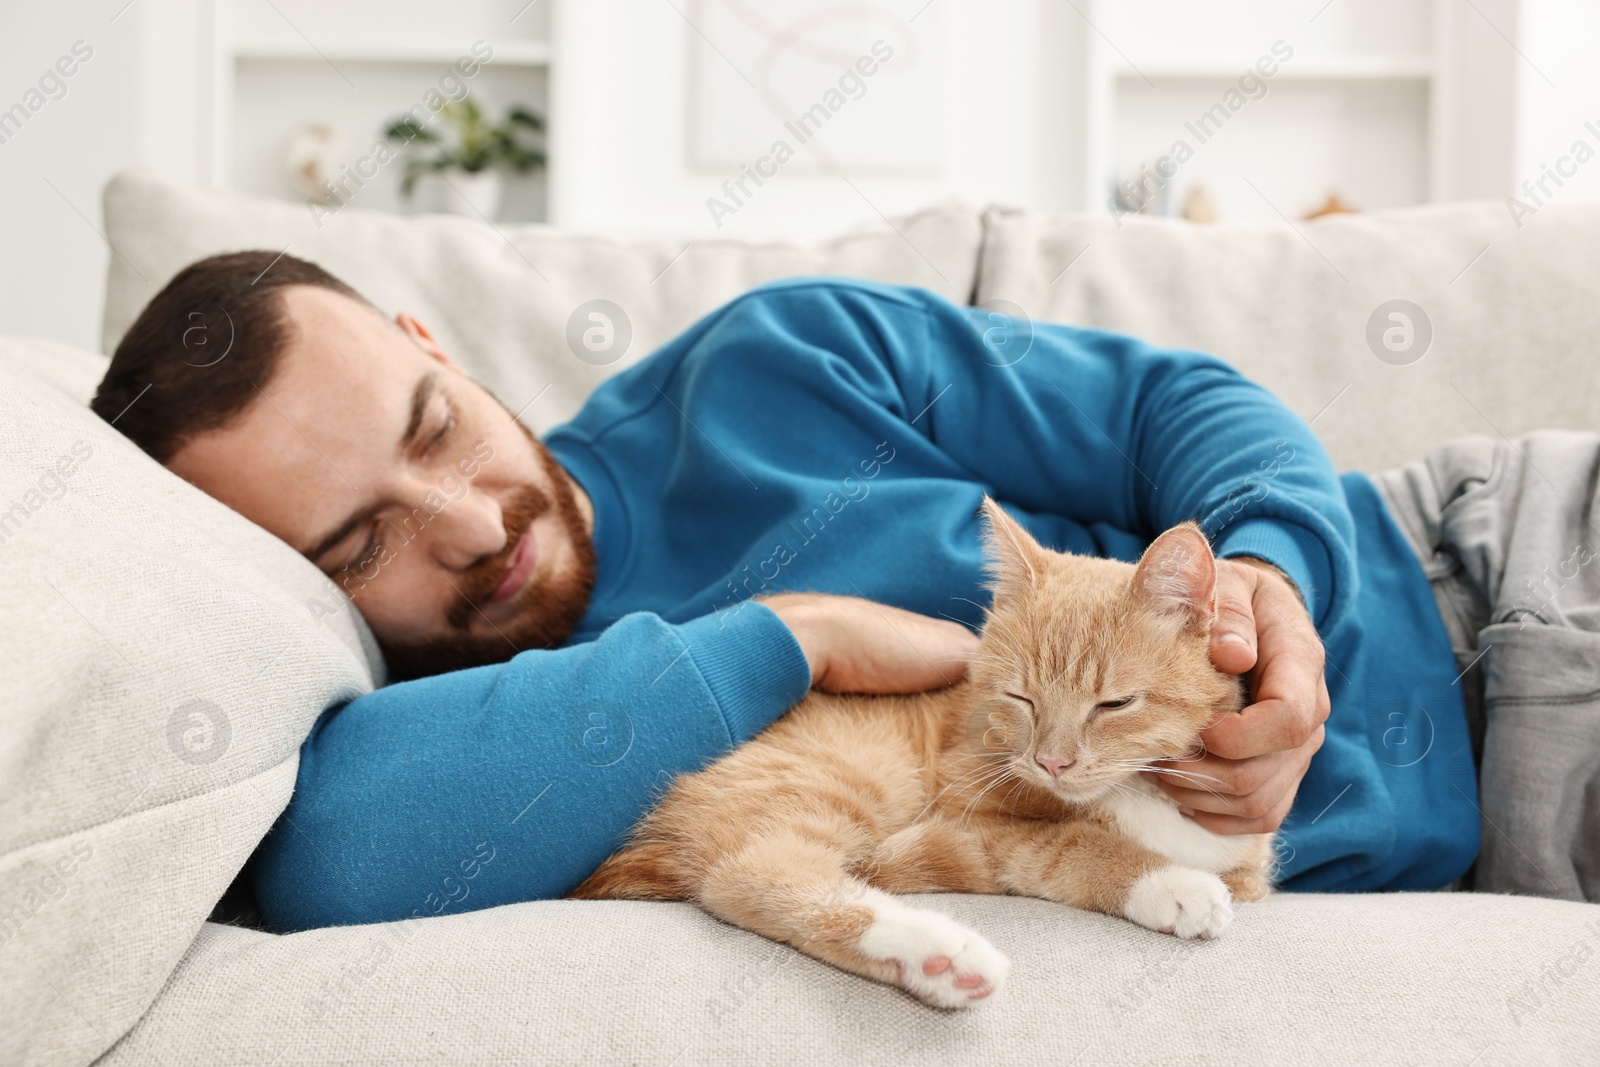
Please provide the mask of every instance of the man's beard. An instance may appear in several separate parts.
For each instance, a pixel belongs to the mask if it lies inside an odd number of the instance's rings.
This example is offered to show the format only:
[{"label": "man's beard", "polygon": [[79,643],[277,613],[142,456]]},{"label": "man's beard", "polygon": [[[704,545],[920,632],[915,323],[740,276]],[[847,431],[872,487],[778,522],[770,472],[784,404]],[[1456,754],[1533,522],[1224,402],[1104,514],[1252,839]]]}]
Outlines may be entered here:
[{"label": "man's beard", "polygon": [[[401,681],[505,661],[523,650],[555,648],[571,635],[586,612],[597,573],[596,552],[566,474],[550,452],[521,422],[517,422],[539,459],[553,492],[547,493],[532,484],[520,491],[502,513],[508,539],[502,553],[476,567],[455,583],[460,593],[446,616],[451,630],[448,635],[411,643],[378,641],[388,666],[390,681]],[[573,550],[572,566],[563,572],[546,574],[540,581],[528,584],[510,600],[518,614],[486,635],[474,634],[467,628],[476,620],[487,625],[478,608],[499,584],[522,537],[532,523],[553,508]],[[537,552],[552,551],[556,546],[539,544]]]}]

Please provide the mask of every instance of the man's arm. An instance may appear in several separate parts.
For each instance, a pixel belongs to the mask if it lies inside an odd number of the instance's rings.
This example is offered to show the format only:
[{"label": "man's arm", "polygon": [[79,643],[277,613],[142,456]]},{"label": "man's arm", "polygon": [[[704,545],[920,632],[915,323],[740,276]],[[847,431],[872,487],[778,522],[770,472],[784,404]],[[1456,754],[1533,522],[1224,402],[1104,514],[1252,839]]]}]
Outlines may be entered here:
[{"label": "man's arm", "polygon": [[928,388],[950,390],[926,412],[927,435],[990,483],[1002,498],[1029,509],[1063,514],[1091,528],[1103,523],[1149,538],[1187,518],[1198,522],[1220,557],[1250,556],[1272,563],[1292,580],[1317,626],[1326,628],[1347,609],[1353,596],[1354,524],[1332,463],[1308,426],[1272,394],[1215,357],[1185,350],[1163,349],[1116,333],[1034,323],[1031,349],[1009,366],[997,366],[984,334],[998,328],[990,311],[956,308],[960,326],[936,306],[930,317]]},{"label": "man's arm", "polygon": [[[1220,360],[1197,352],[1161,348],[1103,331],[1035,323],[1029,327],[916,290],[799,280],[765,288],[707,319],[696,331],[714,331],[727,360],[708,372],[749,410],[806,402],[806,396],[846,397],[891,411],[904,420],[910,440],[938,450],[954,476],[977,480],[1010,505],[1074,519],[1069,548],[1106,555],[1136,551],[1122,530],[1147,540],[1183,519],[1197,520],[1225,562],[1219,569],[1219,620],[1212,653],[1220,669],[1251,674],[1254,701],[1245,714],[1206,733],[1213,755],[1183,768],[1217,778],[1213,791],[1185,794],[1201,822],[1227,832],[1254,832],[1280,821],[1318,743],[1328,710],[1320,637],[1349,613],[1355,589],[1354,524],[1331,462],[1307,424],[1268,392]],[[1264,572],[1246,558],[1278,567],[1290,580]]]},{"label": "man's arm", "polygon": [[525,651],[508,662],[395,684],[324,714],[303,746],[296,789],[288,808],[253,857],[250,877],[264,917],[278,931],[428,916],[564,895],[604,860],[676,775],[699,768],[754,735],[802,698],[812,684],[841,691],[912,692],[960,679],[977,641],[963,626],[848,597],[786,594],[676,626],[644,611],[623,617],[592,642],[556,650]]},{"label": "man's arm", "polygon": [[[990,458],[965,449],[964,460],[1006,481],[1001,493],[1022,492],[1034,478],[1066,506],[1053,507],[1084,523],[1109,521],[1150,536],[1187,517],[1200,522],[1220,559],[1212,658],[1220,670],[1250,674],[1251,704],[1203,733],[1204,757],[1171,764],[1182,776],[1152,775],[1192,818],[1218,833],[1255,833],[1275,830],[1287,816],[1331,712],[1321,638],[1349,611],[1355,587],[1354,522],[1331,462],[1306,423],[1265,390],[1213,356],[1158,348],[1106,332],[1035,326],[1032,349],[1015,362],[1013,349],[994,367],[994,345],[964,333],[945,374],[981,396],[975,411],[953,404],[928,430],[964,439],[983,423],[1017,426],[1015,445]],[[1012,326],[981,309],[960,312],[979,331]],[[1048,462],[1062,455],[1085,457],[1078,463]]]},{"label": "man's arm", "polygon": [[[1220,670],[1250,674],[1251,704],[1203,733],[1206,755],[1171,765],[1184,775],[1153,777],[1198,822],[1219,833],[1254,833],[1275,830],[1289,813],[1300,782],[1322,742],[1330,707],[1319,628],[1329,632],[1354,603],[1354,524],[1331,462],[1306,423],[1265,390],[1216,358],[1185,351],[1164,350],[1114,334],[1046,326],[1033,328],[1033,348],[1024,355],[1001,348],[1006,366],[994,366],[994,345],[963,334],[946,376],[981,394],[977,420],[1018,427],[1014,446],[989,459],[969,451],[964,460],[1009,480],[1002,493],[1021,491],[1034,478],[1066,502],[1065,513],[1085,523],[1109,521],[1150,536],[1186,517],[1200,522],[1221,558],[1211,656]],[[955,404],[927,431],[963,438],[980,424],[969,410]],[[1016,327],[981,309],[960,312],[978,330]],[[1049,464],[1051,455],[1085,456],[1081,463]],[[1068,469],[1052,480],[1050,467]],[[1085,472],[1100,484],[1084,484]]]},{"label": "man's arm", "polygon": [[646,612],[627,615],[587,645],[523,652],[507,662],[399,683],[375,691],[324,715],[302,747],[299,774],[291,803],[251,860],[254,890],[268,924],[277,931],[422,917],[565,894],[605,859],[672,776],[693,769],[758,732],[807,692],[810,670],[798,642],[772,611],[749,605],[727,621],[706,617],[675,627]]},{"label": "man's arm", "polygon": [[1128,531],[1146,542],[1182,520],[1196,520],[1221,557],[1254,556],[1275,565],[1292,579],[1318,627],[1328,628],[1349,609],[1354,593],[1354,523],[1330,459],[1305,422],[1264,389],[1218,358],[1193,351],[1162,348],[1117,333],[1043,323],[1019,326],[982,308],[960,308],[925,290],[819,279],[794,279],[765,286],[713,313],[673,343],[678,349],[715,352],[715,360],[627,382],[603,400],[621,412],[644,406],[679,372],[696,375],[689,416],[699,424],[758,417],[766,410],[815,411],[835,433],[850,433],[852,407],[867,404],[903,420],[908,442],[920,442],[951,477],[978,481],[1005,504],[1074,520],[1073,550],[1129,553]]}]

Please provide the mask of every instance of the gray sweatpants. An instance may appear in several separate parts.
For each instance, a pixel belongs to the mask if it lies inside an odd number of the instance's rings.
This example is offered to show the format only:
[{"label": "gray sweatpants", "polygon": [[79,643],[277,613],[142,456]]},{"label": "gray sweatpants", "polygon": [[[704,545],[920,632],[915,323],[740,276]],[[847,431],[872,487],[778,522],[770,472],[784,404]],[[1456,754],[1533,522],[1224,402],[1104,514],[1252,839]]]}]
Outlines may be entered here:
[{"label": "gray sweatpants", "polygon": [[1477,435],[1453,439],[1408,465],[1370,475],[1427,573],[1461,670],[1474,756],[1479,768],[1483,848],[1464,885],[1474,889],[1593,901],[1600,898],[1600,515],[1596,511],[1597,478],[1600,474],[1600,434],[1541,430],[1510,441]]}]

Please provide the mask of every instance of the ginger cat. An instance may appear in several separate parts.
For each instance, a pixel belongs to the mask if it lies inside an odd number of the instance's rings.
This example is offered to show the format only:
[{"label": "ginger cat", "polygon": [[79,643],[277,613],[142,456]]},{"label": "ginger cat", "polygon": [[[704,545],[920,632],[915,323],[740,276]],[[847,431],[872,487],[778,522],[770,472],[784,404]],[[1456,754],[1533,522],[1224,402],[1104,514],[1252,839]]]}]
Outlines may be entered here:
[{"label": "ginger cat", "polygon": [[575,898],[691,899],[719,918],[854,973],[903,988],[932,1006],[961,1007],[992,994],[1008,976],[1009,960],[974,930],[892,894],[949,892],[1023,894],[1101,912],[1184,938],[1217,936],[1232,918],[1231,900],[1258,901],[1270,892],[1273,835],[1218,836],[1179,814],[1175,803],[1138,771],[1153,761],[1198,753],[1200,730],[1243,705],[1240,679],[1216,671],[1208,660],[1217,566],[1205,537],[1192,522],[1163,532],[1135,565],[1045,550],[992,500],[984,500],[993,599],[967,679],[946,689],[905,696],[839,695],[816,691],[756,738],[699,772],[680,776],[623,847],[570,895]]}]

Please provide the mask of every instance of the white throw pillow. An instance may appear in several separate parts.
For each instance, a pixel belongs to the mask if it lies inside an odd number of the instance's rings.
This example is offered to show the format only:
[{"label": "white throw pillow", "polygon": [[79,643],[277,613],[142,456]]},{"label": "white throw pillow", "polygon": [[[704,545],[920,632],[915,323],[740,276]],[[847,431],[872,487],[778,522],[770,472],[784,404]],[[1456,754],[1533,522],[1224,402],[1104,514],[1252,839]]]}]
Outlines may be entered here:
[{"label": "white throw pillow", "polygon": [[[1600,255],[1600,204],[1548,205],[1518,230],[1502,202],[1474,202],[1330,217],[1288,226],[1192,223],[1128,216],[1119,228],[1106,214],[1045,216],[995,208],[985,213],[985,243],[976,302],[1009,301],[1033,319],[1095,326],[1220,355],[1272,390],[1309,422],[1339,466],[1375,470],[1405,462],[1452,436],[1467,433],[1511,436],[1543,426],[1593,430],[1600,420]],[[1398,299],[1422,308],[1423,318],[1387,303]],[[1424,321],[1432,338],[1423,349]]]},{"label": "white throw pillow", "polygon": [[159,466],[70,395],[24,368],[23,363],[64,365],[60,351],[0,340],[0,650],[6,695],[0,740],[0,1063],[82,1065],[110,1047],[149,1006],[227,886],[288,802],[304,736],[323,709],[368,691],[381,681],[382,662],[367,627],[334,584],[284,543]]},{"label": "white throw pillow", "polygon": [[317,222],[308,207],[282,201],[176,187],[143,170],[129,170],[111,180],[103,196],[107,236],[119,254],[112,256],[102,334],[109,354],[148,301],[182,267],[209,254],[246,249],[285,250],[330,270],[390,314],[407,310],[429,327],[449,354],[539,434],[572,417],[595,387],[730,299],[768,280],[803,274],[847,275],[930,288],[961,304],[973,293],[981,225],[975,209],[951,204],[816,245],[705,240],[623,239],[570,233],[542,225],[491,225],[483,220],[443,216],[402,216],[348,208]]}]

